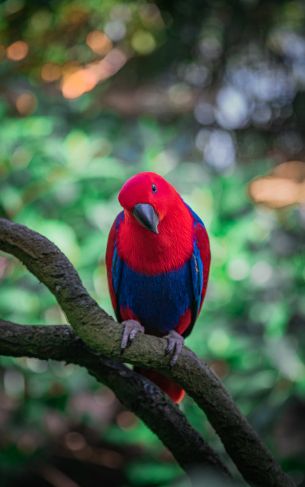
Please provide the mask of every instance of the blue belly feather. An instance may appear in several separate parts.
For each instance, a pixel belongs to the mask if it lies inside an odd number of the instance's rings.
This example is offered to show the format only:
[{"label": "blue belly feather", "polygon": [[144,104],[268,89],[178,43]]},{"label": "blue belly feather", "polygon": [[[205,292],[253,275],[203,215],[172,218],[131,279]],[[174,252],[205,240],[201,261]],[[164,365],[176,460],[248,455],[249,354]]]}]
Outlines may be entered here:
[{"label": "blue belly feather", "polygon": [[147,331],[166,333],[175,328],[181,317],[191,305],[194,298],[193,293],[192,277],[190,263],[188,262],[179,269],[154,276],[148,276],[134,271],[125,263],[119,258],[121,262],[121,267],[120,284],[117,290],[117,295],[119,308],[130,308]]}]

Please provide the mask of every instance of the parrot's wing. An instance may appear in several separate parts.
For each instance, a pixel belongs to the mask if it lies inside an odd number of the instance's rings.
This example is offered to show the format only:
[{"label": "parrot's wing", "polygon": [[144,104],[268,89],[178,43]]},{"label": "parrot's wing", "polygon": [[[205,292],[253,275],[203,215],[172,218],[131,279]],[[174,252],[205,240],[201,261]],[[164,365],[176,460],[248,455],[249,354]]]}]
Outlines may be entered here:
[{"label": "parrot's wing", "polygon": [[117,245],[117,236],[120,225],[124,218],[124,212],[122,211],[116,218],[113,224],[109,234],[106,253],[106,262],[108,282],[112,304],[118,321],[121,321],[118,299],[121,282],[122,275],[123,263],[118,254]]},{"label": "parrot's wing", "polygon": [[210,247],[208,235],[205,227],[203,223],[193,210],[190,209],[194,220],[194,242],[193,253],[190,262],[191,277],[193,290],[192,315],[192,320],[190,325],[183,334],[184,337],[188,336],[191,331],[196,320],[200,312],[206,292],[209,274],[211,256],[210,255]]},{"label": "parrot's wing", "polygon": [[[196,317],[197,317],[201,309],[204,299],[206,293],[209,275],[211,255],[210,254],[210,249],[209,238],[205,226],[201,223],[195,223],[195,237],[193,257],[192,262],[193,262],[192,269],[194,292],[196,303]],[[196,275],[200,275],[196,278],[194,278],[194,271]]]}]

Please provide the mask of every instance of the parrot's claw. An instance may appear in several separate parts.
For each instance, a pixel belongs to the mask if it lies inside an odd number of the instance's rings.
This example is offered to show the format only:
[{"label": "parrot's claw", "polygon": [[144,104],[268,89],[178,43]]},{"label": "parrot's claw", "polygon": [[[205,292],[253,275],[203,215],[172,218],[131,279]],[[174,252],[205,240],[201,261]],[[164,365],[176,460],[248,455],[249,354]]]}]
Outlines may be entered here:
[{"label": "parrot's claw", "polygon": [[121,343],[121,351],[122,351],[134,340],[135,336],[139,333],[144,333],[144,328],[138,321],[134,320],[127,320],[122,322],[122,324],[124,327]]},{"label": "parrot's claw", "polygon": [[182,350],[184,343],[184,338],[179,334],[175,331],[173,330],[169,332],[170,333],[166,336],[167,342],[166,354],[172,354],[172,357],[170,361],[170,366],[174,366]]}]

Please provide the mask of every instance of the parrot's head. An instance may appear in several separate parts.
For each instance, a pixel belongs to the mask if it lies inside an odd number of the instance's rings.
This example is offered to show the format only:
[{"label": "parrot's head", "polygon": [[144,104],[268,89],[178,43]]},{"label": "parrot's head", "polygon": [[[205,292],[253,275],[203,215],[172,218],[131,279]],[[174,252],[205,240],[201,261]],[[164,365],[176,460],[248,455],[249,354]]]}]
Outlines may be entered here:
[{"label": "parrot's head", "polygon": [[121,206],[141,225],[155,234],[159,234],[158,227],[159,223],[164,219],[172,206],[177,200],[178,194],[174,187],[158,174],[151,172],[144,172],[136,175],[127,180],[122,187],[118,197]]}]

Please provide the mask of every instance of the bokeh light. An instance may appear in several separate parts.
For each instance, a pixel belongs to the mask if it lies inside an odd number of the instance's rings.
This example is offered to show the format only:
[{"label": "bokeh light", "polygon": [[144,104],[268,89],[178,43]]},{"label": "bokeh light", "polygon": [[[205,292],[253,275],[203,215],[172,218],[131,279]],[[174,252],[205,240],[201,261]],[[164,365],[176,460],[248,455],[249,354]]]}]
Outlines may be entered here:
[{"label": "bokeh light", "polygon": [[265,205],[271,208],[283,208],[292,205],[302,204],[305,203],[305,163],[300,161],[292,161],[278,165],[272,170],[271,174],[265,177],[261,177],[251,182],[249,186],[249,193],[251,197],[256,203]]},{"label": "bokeh light", "polygon": [[84,68],[77,68],[75,67],[65,73],[63,79],[61,87],[62,88],[62,92],[65,98],[72,99],[77,98],[90,91],[100,82],[105,80],[113,75],[123,67],[127,60],[127,56],[119,48],[114,48],[100,61],[88,65]]},{"label": "bokeh light", "polygon": [[110,39],[105,33],[98,31],[91,31],[87,36],[86,40],[87,44],[93,52],[97,54],[102,56],[108,53],[112,47],[112,43]]},{"label": "bokeh light", "polygon": [[28,44],[25,42],[20,40],[13,43],[9,46],[7,47],[6,54],[8,59],[14,61],[20,61],[24,59],[28,54],[29,48]]},{"label": "bokeh light", "polygon": [[132,46],[135,51],[140,54],[148,54],[152,52],[156,47],[156,43],[154,38],[152,34],[150,32],[142,30],[138,30],[140,31],[136,31],[132,38],[131,43]]},{"label": "bokeh light", "polygon": [[44,81],[48,82],[52,82],[58,80],[61,76],[62,71],[60,66],[56,64],[52,63],[46,63],[46,64],[42,66],[41,73],[41,77]]},{"label": "bokeh light", "polygon": [[16,107],[18,111],[21,115],[28,115],[30,114],[36,109],[37,103],[36,97],[30,92],[23,92],[16,97]]}]

